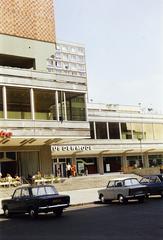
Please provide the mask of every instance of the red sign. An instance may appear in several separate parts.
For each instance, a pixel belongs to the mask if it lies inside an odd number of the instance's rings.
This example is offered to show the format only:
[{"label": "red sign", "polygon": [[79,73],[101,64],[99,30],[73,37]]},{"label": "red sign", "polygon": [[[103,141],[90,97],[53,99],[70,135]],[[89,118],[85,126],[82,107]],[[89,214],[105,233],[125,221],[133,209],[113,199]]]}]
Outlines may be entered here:
[{"label": "red sign", "polygon": [[3,138],[9,138],[14,134],[11,132],[6,132],[2,130],[0,132],[0,137]]}]

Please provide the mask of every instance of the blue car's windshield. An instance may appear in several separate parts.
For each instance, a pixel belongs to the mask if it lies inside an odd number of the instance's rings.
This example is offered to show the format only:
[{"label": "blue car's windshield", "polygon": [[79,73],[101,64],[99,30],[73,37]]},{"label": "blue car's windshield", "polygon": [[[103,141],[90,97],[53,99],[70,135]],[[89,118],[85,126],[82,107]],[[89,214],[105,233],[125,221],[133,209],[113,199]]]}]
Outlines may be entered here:
[{"label": "blue car's windshield", "polygon": [[124,185],[127,186],[135,185],[139,184],[139,181],[138,180],[133,178],[134,179],[127,179],[124,181]]}]

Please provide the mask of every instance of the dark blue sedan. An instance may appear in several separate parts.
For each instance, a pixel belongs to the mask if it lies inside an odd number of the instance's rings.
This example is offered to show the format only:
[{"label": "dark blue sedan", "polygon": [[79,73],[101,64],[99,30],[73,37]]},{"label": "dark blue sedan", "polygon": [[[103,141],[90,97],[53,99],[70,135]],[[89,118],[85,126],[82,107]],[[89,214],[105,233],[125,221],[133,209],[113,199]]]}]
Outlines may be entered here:
[{"label": "dark blue sedan", "polygon": [[163,174],[159,174],[155,175],[151,175],[145,176],[140,180],[140,183],[147,186],[147,188],[148,196],[153,195],[160,195],[163,199]]}]

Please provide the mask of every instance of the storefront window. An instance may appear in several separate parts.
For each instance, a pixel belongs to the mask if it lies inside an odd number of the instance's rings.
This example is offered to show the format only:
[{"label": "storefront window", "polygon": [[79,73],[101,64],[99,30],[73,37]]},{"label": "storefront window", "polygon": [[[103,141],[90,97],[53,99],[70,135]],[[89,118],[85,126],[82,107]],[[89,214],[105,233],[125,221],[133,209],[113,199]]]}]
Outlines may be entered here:
[{"label": "storefront window", "polygon": [[142,156],[127,156],[128,166],[128,167],[137,168],[142,168],[143,167]]},{"label": "storefront window", "polygon": [[139,139],[141,135],[142,138],[143,134],[143,125],[140,123],[132,123],[133,137],[135,139]]},{"label": "storefront window", "polygon": [[104,165],[104,171],[105,173],[110,172],[117,172],[121,171],[121,157],[119,156],[113,156],[109,157],[103,157]]},{"label": "storefront window", "polygon": [[31,119],[31,114],[30,97],[30,93],[29,89],[21,88],[8,87],[7,90],[7,115],[9,119]]},{"label": "storefront window", "polygon": [[109,135],[110,139],[120,139],[120,136],[119,123],[113,122],[111,123],[110,121],[109,126]]},{"label": "storefront window", "polygon": [[153,134],[153,125],[151,124],[143,124],[144,135],[144,139],[151,139],[151,141],[154,137]]},{"label": "storefront window", "polygon": [[2,92],[2,88],[0,86],[0,118],[3,118],[3,101]]},{"label": "storefront window", "polygon": [[149,162],[149,166],[151,167],[155,167],[159,166],[163,164],[163,155],[150,155],[148,156]]},{"label": "storefront window", "polygon": [[153,124],[154,132],[154,139],[163,139],[163,124]]},{"label": "storefront window", "polygon": [[132,134],[131,123],[121,123],[121,131],[122,139],[132,139]]},{"label": "storefront window", "polygon": [[76,160],[77,170],[77,174],[80,175],[94,174],[97,173],[97,159],[92,157],[88,158],[77,158]]},{"label": "storefront window", "polygon": [[72,93],[66,92],[66,100],[67,116],[67,120],[72,121],[84,121],[86,120],[85,103],[85,95],[80,93]]},{"label": "storefront window", "polygon": [[96,138],[99,139],[107,139],[107,131],[106,122],[96,122]]},{"label": "storefront window", "polygon": [[35,113],[35,119],[50,120],[56,120],[56,112],[55,95],[55,91],[41,90],[37,90],[39,89],[35,90],[34,91],[34,95]]}]

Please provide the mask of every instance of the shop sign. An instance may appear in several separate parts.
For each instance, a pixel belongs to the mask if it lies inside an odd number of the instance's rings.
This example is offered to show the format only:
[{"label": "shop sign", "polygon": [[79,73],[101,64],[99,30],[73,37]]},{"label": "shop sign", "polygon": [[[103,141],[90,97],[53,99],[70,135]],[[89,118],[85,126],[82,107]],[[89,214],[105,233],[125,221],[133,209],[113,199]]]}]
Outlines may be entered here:
[{"label": "shop sign", "polygon": [[0,138],[9,138],[14,134],[12,132],[8,132],[1,130],[0,131]]},{"label": "shop sign", "polygon": [[61,151],[87,151],[91,150],[91,146],[85,145],[71,145],[69,146],[51,146],[51,150],[52,152]]}]

